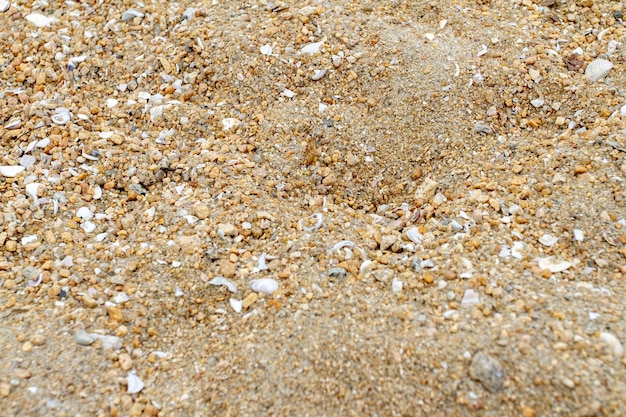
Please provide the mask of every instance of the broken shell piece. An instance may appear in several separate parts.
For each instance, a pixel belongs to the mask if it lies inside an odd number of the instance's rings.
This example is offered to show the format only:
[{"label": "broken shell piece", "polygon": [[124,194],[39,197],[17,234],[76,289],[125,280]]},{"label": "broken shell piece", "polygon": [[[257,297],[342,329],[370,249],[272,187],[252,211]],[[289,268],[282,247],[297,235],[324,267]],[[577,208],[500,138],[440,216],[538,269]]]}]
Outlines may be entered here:
[{"label": "broken shell piece", "polygon": [[435,38],[435,34],[431,33],[425,33],[424,36],[427,40],[432,42]]},{"label": "broken shell piece", "polygon": [[292,91],[286,88],[285,88],[283,92],[284,95],[289,98],[293,98],[295,95],[296,94]]},{"label": "broken shell piece", "polygon": [[50,25],[52,23],[53,19],[39,13],[34,13],[30,14],[25,17],[27,21],[28,21],[35,26],[39,28],[45,27]]},{"label": "broken shell piece", "polygon": [[133,19],[137,17],[141,18],[145,16],[143,13],[135,9],[129,9],[122,14],[122,21],[128,21]]},{"label": "broken shell piece", "polygon": [[243,301],[231,298],[229,301],[230,306],[235,310],[235,312],[239,313],[242,311],[243,305]]},{"label": "broken shell piece", "polygon": [[38,201],[38,194],[39,188],[41,184],[37,183],[30,183],[26,185],[25,189],[27,194],[33,198],[35,205]]},{"label": "broken shell piece", "polygon": [[5,130],[10,130],[17,129],[21,127],[22,123],[21,119],[17,118],[14,118],[10,120],[4,127]]},{"label": "broken shell piece", "polygon": [[614,65],[609,61],[602,59],[597,59],[589,63],[585,71],[584,77],[591,82],[595,82],[600,80],[607,76],[610,71]]},{"label": "broken shell piece", "polygon": [[272,46],[268,44],[264,44],[266,45],[261,46],[260,51],[262,55],[269,56],[272,54],[272,50],[273,50]]},{"label": "broken shell piece", "polygon": [[263,279],[256,280],[251,283],[251,287],[253,291],[258,292],[266,293],[271,295],[273,293],[278,289],[279,285],[277,281],[273,279],[269,278],[261,278]]},{"label": "broken shell piece", "polygon": [[464,306],[469,306],[479,304],[480,302],[479,294],[475,291],[471,289],[467,289],[464,294],[461,304]]},{"label": "broken shell piece", "polygon": [[5,0],[0,0],[0,12],[5,12],[11,7],[11,3],[9,1]]},{"label": "broken shell piece", "polygon": [[71,114],[68,108],[58,108],[53,116],[51,116],[51,120],[55,123],[60,125],[64,125],[68,123],[69,122],[71,118]]},{"label": "broken shell piece", "polygon": [[555,237],[549,234],[544,234],[539,240],[539,242],[545,246],[550,247],[554,246],[558,241],[558,238]]},{"label": "broken shell piece", "polygon": [[315,70],[314,74],[311,78],[312,80],[317,81],[324,77],[327,73],[328,70],[325,68],[321,70]]},{"label": "broken shell piece", "polygon": [[311,43],[307,45],[306,45],[301,49],[301,53],[306,54],[312,54],[319,53],[321,48],[325,41],[325,39],[321,41],[315,43]]},{"label": "broken shell piece", "polygon": [[241,124],[241,121],[235,118],[226,118],[222,120],[221,119],[221,124],[224,131],[229,131],[237,127]]},{"label": "broken shell piece", "polygon": [[582,230],[578,229],[574,229],[573,231],[574,235],[574,240],[581,242],[584,240],[584,233]]},{"label": "broken shell piece", "polygon": [[14,177],[26,169],[22,166],[0,166],[0,174],[5,177]]},{"label": "broken shell piece", "polygon": [[333,66],[338,67],[342,64],[343,58],[343,54],[339,54],[341,55],[332,55],[332,60]]},{"label": "broken shell piece", "polygon": [[142,380],[133,372],[129,372],[127,376],[127,392],[130,394],[134,394],[138,393],[143,390],[144,386],[145,386]]},{"label": "broken shell piece", "polygon": [[613,334],[606,332],[600,332],[600,340],[604,343],[609,346],[611,350],[615,357],[619,357],[623,355],[624,349],[620,341]]},{"label": "broken shell piece", "polygon": [[237,292],[237,285],[233,282],[226,278],[221,276],[218,276],[209,281],[209,284],[220,286],[218,285],[223,285],[227,287],[229,291],[234,293]]},{"label": "broken shell piece", "polygon": [[543,258],[538,258],[538,264],[541,269],[546,269],[553,273],[565,271],[572,266],[572,263],[563,260],[559,260],[553,256]]},{"label": "broken shell piece", "polygon": [[416,227],[411,227],[406,233],[407,237],[414,243],[416,244],[420,244],[422,243],[424,238],[422,234],[420,234],[418,228]]}]

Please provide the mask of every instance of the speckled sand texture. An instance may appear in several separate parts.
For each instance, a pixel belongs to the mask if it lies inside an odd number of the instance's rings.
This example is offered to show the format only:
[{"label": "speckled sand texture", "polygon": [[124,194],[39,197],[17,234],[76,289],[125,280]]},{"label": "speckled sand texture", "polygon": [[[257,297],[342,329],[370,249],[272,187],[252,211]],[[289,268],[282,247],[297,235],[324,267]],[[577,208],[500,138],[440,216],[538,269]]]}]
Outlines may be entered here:
[{"label": "speckled sand texture", "polygon": [[488,416],[623,416],[626,399],[626,196],[626,32],[623,2],[606,0],[300,1],[277,3],[258,1],[0,1],[0,416]]}]

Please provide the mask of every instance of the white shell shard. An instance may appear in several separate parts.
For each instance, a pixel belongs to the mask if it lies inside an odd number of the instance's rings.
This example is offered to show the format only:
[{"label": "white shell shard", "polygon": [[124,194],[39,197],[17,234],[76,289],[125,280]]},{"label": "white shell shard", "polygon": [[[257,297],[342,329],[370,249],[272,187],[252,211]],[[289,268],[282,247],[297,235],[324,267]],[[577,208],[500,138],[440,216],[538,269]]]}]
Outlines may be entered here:
[{"label": "white shell shard", "polygon": [[34,13],[30,14],[25,17],[27,21],[28,21],[35,26],[39,28],[45,27],[50,25],[53,21],[53,19],[39,13]]},{"label": "white shell shard", "polygon": [[108,108],[112,108],[116,107],[119,102],[118,100],[113,98],[110,98],[106,100],[106,105]]},{"label": "white shell shard", "polygon": [[81,229],[86,233],[93,233],[95,230],[97,226],[93,222],[89,221],[86,221],[80,225]]},{"label": "white shell shard", "polygon": [[312,80],[317,81],[324,77],[327,73],[329,71],[325,68],[321,70],[316,70],[315,69],[314,74],[311,78]]},{"label": "white shell shard", "polygon": [[260,51],[262,55],[268,56],[272,55],[272,51],[273,49],[271,45],[267,44],[261,46]]},{"label": "white shell shard", "polygon": [[221,276],[218,276],[209,281],[209,284],[218,286],[223,285],[227,287],[229,291],[233,293],[237,292],[237,285],[233,282],[226,278]]},{"label": "white shell shard", "polygon": [[279,285],[277,281],[273,279],[269,278],[261,278],[263,279],[256,280],[251,283],[251,287],[253,291],[258,292],[266,293],[271,295],[278,289]]},{"label": "white shell shard", "polygon": [[512,256],[517,259],[523,259],[523,252],[525,248],[524,244],[520,241],[516,241],[511,248],[511,256]]},{"label": "white shell shard", "polygon": [[243,305],[243,301],[230,298],[229,301],[230,306],[232,307],[235,312],[240,313],[242,310]]},{"label": "white shell shard", "polygon": [[578,229],[574,229],[573,231],[574,235],[574,240],[581,242],[584,241],[584,233],[582,230]]},{"label": "white shell shard", "polygon": [[361,263],[360,267],[359,272],[362,276],[366,276],[370,274],[372,272],[373,268],[373,262],[370,260],[366,260]]},{"label": "white shell shard", "polygon": [[78,217],[82,219],[83,220],[92,220],[94,216],[93,212],[87,207],[82,207],[77,210],[76,215]]},{"label": "white shell shard", "polygon": [[540,98],[532,100],[531,101],[531,105],[536,108],[539,108],[543,106],[545,102],[545,100]]},{"label": "white shell shard", "polygon": [[584,77],[591,82],[595,82],[600,80],[607,76],[610,71],[614,65],[609,61],[602,59],[597,59],[589,63],[585,71]]},{"label": "white shell shard", "polygon": [[306,54],[312,54],[319,53],[323,44],[324,44],[325,40],[322,40],[322,41],[305,45],[301,50],[301,53]]},{"label": "white shell shard", "polygon": [[546,269],[553,273],[557,272],[561,272],[566,270],[572,266],[572,263],[563,260],[559,260],[553,256],[543,258],[538,258],[538,264],[541,269]]},{"label": "white shell shard", "polygon": [[5,177],[14,177],[25,170],[25,167],[21,166],[0,166],[0,174]]},{"label": "white shell shard", "polygon": [[539,240],[540,243],[545,246],[550,247],[554,246],[558,241],[558,238],[555,237],[549,234],[544,234]]},{"label": "white shell shard", "polygon": [[64,125],[68,123],[71,119],[71,114],[68,108],[58,108],[53,116],[51,116],[51,120],[55,123],[60,125]]},{"label": "white shell shard", "polygon": [[98,242],[100,242],[104,240],[108,234],[107,232],[104,232],[97,235],[96,236],[95,240]]},{"label": "white shell shard", "polygon": [[[316,219],[316,223],[312,226],[308,227],[303,227],[304,231],[308,232],[316,230],[320,228],[323,222],[323,215],[320,213],[316,213],[308,217],[309,219],[314,218]],[[301,226],[303,225],[303,219],[298,220],[298,225]]]},{"label": "white shell shard", "polygon": [[229,131],[237,127],[241,124],[241,121],[235,118],[225,118],[220,122],[224,131]]},{"label": "white shell shard", "polygon": [[406,233],[407,237],[415,244],[419,244],[423,243],[424,236],[423,238],[423,236],[419,231],[417,227],[411,227]]},{"label": "white shell shard", "polygon": [[283,92],[284,95],[289,98],[293,98],[295,95],[295,93],[293,91],[286,88],[285,88]]},{"label": "white shell shard", "polygon": [[10,120],[4,127],[5,130],[10,130],[17,129],[21,127],[22,123],[21,119],[17,118],[14,118]]},{"label": "white shell shard", "polygon": [[5,0],[0,0],[0,12],[5,12],[10,8],[11,4],[9,1]]},{"label": "white shell shard", "polygon": [[138,393],[143,390],[145,386],[142,380],[133,372],[129,372],[127,376],[127,392],[130,394],[134,394]]},{"label": "white shell shard", "polygon": [[479,304],[480,302],[479,294],[475,291],[471,289],[467,289],[464,294],[461,304],[464,306],[469,306]]},{"label": "white shell shard", "polygon": [[403,287],[403,282],[394,277],[392,281],[392,292],[397,293],[402,291]]},{"label": "white shell shard", "polygon": [[129,9],[123,13],[122,16],[122,21],[128,21],[133,19],[137,17],[142,18],[146,15],[143,13],[135,9]]},{"label": "white shell shard", "polygon": [[600,340],[609,346],[615,357],[621,357],[624,352],[623,346],[619,340],[613,334],[606,332],[600,332]]},{"label": "white shell shard", "polygon": [[425,38],[429,41],[433,42],[435,38],[435,34],[431,33],[426,33],[422,36]]},{"label": "white shell shard", "polygon": [[25,186],[26,193],[33,198],[35,204],[37,203],[38,199],[38,191],[41,184],[39,183],[30,183]]}]

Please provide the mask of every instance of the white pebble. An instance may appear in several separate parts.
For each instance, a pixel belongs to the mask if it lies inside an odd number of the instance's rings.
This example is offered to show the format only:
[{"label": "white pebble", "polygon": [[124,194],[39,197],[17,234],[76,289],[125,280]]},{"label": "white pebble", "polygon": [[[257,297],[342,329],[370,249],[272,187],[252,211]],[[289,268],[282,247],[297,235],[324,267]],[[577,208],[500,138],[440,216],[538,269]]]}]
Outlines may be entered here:
[{"label": "white pebble", "polygon": [[427,40],[432,42],[435,38],[435,34],[431,33],[425,33],[424,36]]},{"label": "white pebble", "polygon": [[566,270],[572,266],[572,263],[563,260],[559,260],[553,256],[543,258],[538,258],[538,264],[541,269],[546,269],[553,273],[557,272],[561,272]]},{"label": "white pebble", "polygon": [[268,44],[264,44],[266,45],[261,46],[260,51],[262,55],[268,56],[272,55],[272,51],[273,49],[271,45]]},{"label": "white pebble", "polygon": [[251,288],[256,292],[260,292],[268,294],[272,294],[278,289],[279,285],[277,281],[273,279],[269,278],[261,278],[263,279],[256,280],[251,283]]},{"label": "white pebble", "polygon": [[573,231],[574,235],[574,240],[581,242],[584,240],[584,233],[582,230],[578,229],[574,229]]},{"label": "white pebble", "polygon": [[600,80],[607,76],[610,71],[614,65],[609,61],[602,59],[597,59],[589,63],[585,71],[584,77],[591,82],[595,82]]},{"label": "white pebble", "polygon": [[292,91],[286,88],[285,88],[283,92],[284,95],[289,98],[293,98],[295,95],[296,94]]},{"label": "white pebble", "polygon": [[0,174],[4,176],[5,177],[14,177],[18,175],[20,173],[26,169],[22,166],[0,166]]},{"label": "white pebble", "polygon": [[112,108],[116,107],[119,102],[118,100],[113,98],[110,98],[106,100],[106,105],[108,108]]},{"label": "white pebble", "polygon": [[550,247],[554,246],[558,241],[558,238],[555,237],[549,234],[544,234],[539,240],[540,243],[545,246]]},{"label": "white pebble", "polygon": [[25,190],[26,188],[26,193],[33,198],[34,202],[37,203],[38,199],[38,194],[39,186],[42,184],[36,183],[31,183],[26,185]]},{"label": "white pebble", "polygon": [[39,13],[33,13],[26,16],[26,20],[33,24],[35,26],[39,28],[48,26],[53,22],[52,18],[46,16]]},{"label": "white pebble", "polygon": [[471,289],[467,289],[464,294],[461,304],[464,306],[469,306],[479,304],[480,302],[479,294],[475,291]]},{"label": "white pebble", "polygon": [[326,40],[322,40],[322,41],[314,43],[309,43],[311,44],[306,45],[301,49],[301,53],[306,54],[312,54],[319,53],[321,48],[325,41]]},{"label": "white pebble", "polygon": [[538,98],[538,99],[531,100],[531,105],[536,108],[539,108],[543,106],[545,102],[544,99],[542,99]]},{"label": "white pebble", "polygon": [[600,340],[609,346],[611,350],[616,357],[621,357],[624,350],[622,345],[620,341],[613,334],[606,332],[600,332]]},{"label": "white pebble", "polygon": [[392,281],[392,291],[395,293],[401,292],[403,288],[403,282],[394,277]]},{"label": "white pebble", "polygon": [[82,207],[77,210],[76,215],[78,217],[82,219],[83,220],[92,220],[94,216],[93,212],[87,207]]},{"label": "white pebble", "polygon": [[237,300],[232,298],[228,300],[231,307],[232,307],[235,312],[239,313],[242,311],[243,303],[241,300]]},{"label": "white pebble", "polygon": [[80,225],[81,229],[86,233],[92,233],[95,231],[96,227],[96,226],[94,223],[89,221],[86,221]]},{"label": "white pebble", "polygon": [[138,393],[143,390],[144,386],[145,386],[142,380],[133,372],[129,372],[127,376],[127,392],[130,394],[134,394]]},{"label": "white pebble", "polygon": [[9,1],[5,0],[0,0],[0,12],[5,12],[10,8],[11,4]]}]

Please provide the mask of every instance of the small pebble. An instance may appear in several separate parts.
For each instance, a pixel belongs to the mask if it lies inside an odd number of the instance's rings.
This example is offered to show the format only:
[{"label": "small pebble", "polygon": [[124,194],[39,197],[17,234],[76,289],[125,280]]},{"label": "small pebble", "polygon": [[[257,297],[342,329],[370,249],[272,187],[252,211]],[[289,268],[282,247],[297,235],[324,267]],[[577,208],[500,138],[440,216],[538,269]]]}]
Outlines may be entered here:
[{"label": "small pebble", "polygon": [[477,352],[473,358],[469,369],[469,373],[471,378],[480,382],[486,390],[492,393],[498,392],[502,389],[505,377],[505,372],[499,361],[489,356],[482,352]]}]

